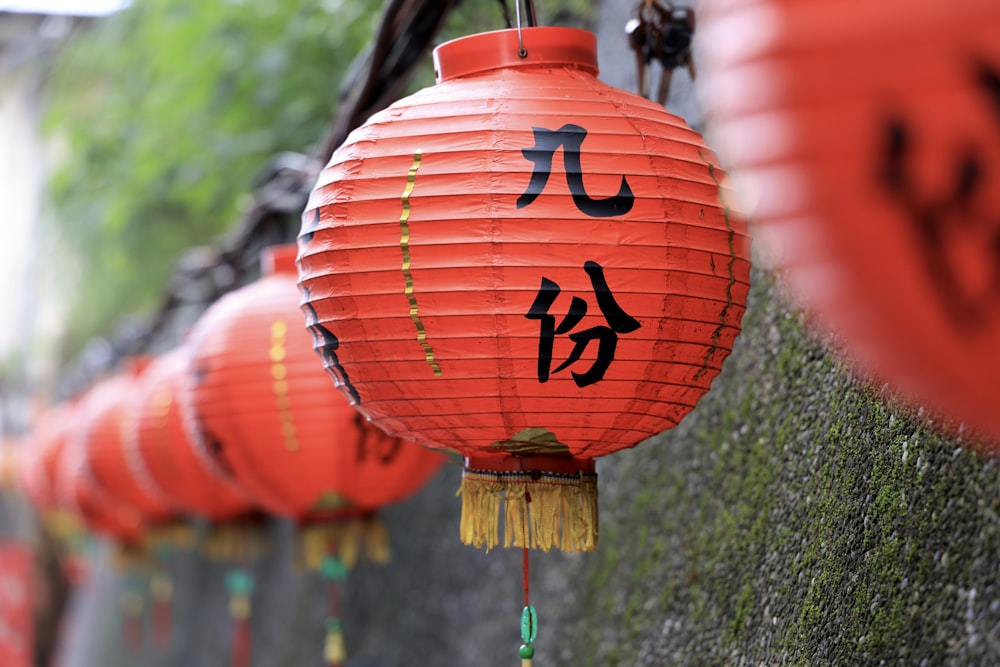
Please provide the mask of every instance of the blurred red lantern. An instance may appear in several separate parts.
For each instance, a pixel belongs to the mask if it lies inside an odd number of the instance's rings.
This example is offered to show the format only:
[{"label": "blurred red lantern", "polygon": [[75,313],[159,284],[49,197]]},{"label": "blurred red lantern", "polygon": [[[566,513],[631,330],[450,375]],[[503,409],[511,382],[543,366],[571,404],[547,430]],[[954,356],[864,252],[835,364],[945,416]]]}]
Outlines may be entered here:
[{"label": "blurred red lantern", "polygon": [[[191,332],[192,368],[184,398],[206,449],[215,454],[249,496],[270,512],[297,519],[304,524],[300,536],[307,566],[325,572],[344,573],[338,557],[349,565],[363,543],[375,561],[387,557],[382,530],[366,517],[384,505],[404,499],[419,489],[444,461],[441,454],[388,436],[366,423],[331,384],[317,364],[310,337],[303,324],[296,281],[295,245],[269,249],[264,255],[262,278],[222,298],[207,310]],[[234,660],[247,660],[246,627],[253,584],[247,573],[233,572],[229,578],[236,636]],[[327,654],[330,664],[342,664],[344,652],[338,621],[327,621]]]},{"label": "blurred red lantern", "polygon": [[77,415],[75,402],[64,402],[52,406],[42,411],[33,425],[28,440],[28,451],[21,463],[20,477],[25,493],[38,513],[42,515],[57,511],[60,505],[56,487],[57,470],[63,457],[67,443],[72,436],[76,423]]},{"label": "blurred red lantern", "polygon": [[595,36],[581,30],[548,27],[492,32],[451,41],[434,51],[438,84],[393,104],[353,133],[322,172],[303,218],[299,262],[306,317],[328,371],[358,410],[391,435],[464,454],[462,540],[477,545],[497,545],[502,502],[507,502],[505,544],[587,551],[596,547],[596,457],[630,446],[676,425],[709,389],[738,332],[749,284],[749,243],[745,221],[729,209],[723,172],[699,135],[660,106],[597,80]]},{"label": "blurred red lantern", "polygon": [[253,504],[211,457],[196,449],[183,422],[180,393],[186,374],[190,369],[190,356],[187,347],[180,347],[153,360],[145,371],[141,382],[133,393],[130,410],[126,416],[125,433],[126,453],[133,467],[169,501],[182,510],[215,521],[227,520],[254,511]]},{"label": "blurred red lantern", "polygon": [[117,540],[123,545],[137,545],[142,537],[142,515],[133,507],[123,503],[108,493],[96,480],[88,459],[86,431],[75,431],[68,440],[58,465],[55,482],[55,487],[60,506],[78,518],[88,530]]},{"label": "blurred red lantern", "polygon": [[365,423],[317,366],[309,334],[303,325],[296,282],[295,245],[267,251],[263,278],[223,297],[207,311],[191,331],[192,369],[188,399],[209,441],[241,487],[265,509],[303,521],[371,512],[386,504],[404,499],[421,487],[443,462],[441,454],[391,438]]},{"label": "blurred red lantern", "polygon": [[37,604],[33,553],[30,545],[3,538],[0,542],[0,618],[3,630],[0,634],[0,663],[6,667],[28,667],[37,663],[34,658],[35,618],[34,609]]},{"label": "blurred red lantern", "polygon": [[815,0],[765,0],[751,3],[711,0],[700,6],[699,90],[722,155],[760,199],[755,224],[766,251],[782,270],[792,288],[823,325],[839,332],[859,368],[895,386],[902,394],[993,434],[1000,435],[1000,390],[994,380],[1000,372],[1000,30],[1000,5],[993,0],[970,0],[953,4],[906,0],[823,2]]},{"label": "blurred red lantern", "polygon": [[136,466],[126,451],[126,414],[133,396],[140,386],[142,373],[149,359],[132,360],[128,371],[102,381],[91,388],[81,409],[82,415],[81,427],[88,464],[97,484],[119,503],[135,509],[147,524],[161,522],[176,515],[177,510],[156,486],[143,468]]}]

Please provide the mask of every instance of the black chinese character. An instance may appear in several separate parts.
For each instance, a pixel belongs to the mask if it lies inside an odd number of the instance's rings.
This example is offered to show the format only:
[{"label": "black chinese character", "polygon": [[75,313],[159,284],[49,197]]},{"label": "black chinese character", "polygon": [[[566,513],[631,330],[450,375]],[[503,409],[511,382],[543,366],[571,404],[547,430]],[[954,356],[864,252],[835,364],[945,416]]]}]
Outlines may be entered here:
[{"label": "black chinese character", "polygon": [[[881,176],[882,183],[911,220],[917,239],[942,303],[959,327],[974,328],[982,325],[991,309],[990,300],[1000,295],[1000,216],[994,211],[984,210],[976,205],[977,194],[992,186],[988,180],[983,161],[975,143],[971,144],[953,165],[953,181],[946,192],[935,195],[915,180],[909,166],[914,142],[911,129],[901,118],[891,118],[886,125]],[[954,238],[960,235],[973,235],[986,240],[981,249],[990,256],[988,263],[993,272],[990,284],[972,294],[960,278],[961,267],[955,265],[949,251]],[[1000,73],[988,64],[982,63],[977,66],[974,79],[982,91],[996,118],[1000,122]]]},{"label": "black chinese character", "polygon": [[[597,359],[586,373],[571,372],[578,387],[584,387],[602,380],[615,355],[619,334],[627,334],[639,329],[641,324],[625,312],[617,303],[608,285],[601,264],[588,260],[583,267],[589,276],[596,296],[597,303],[609,326],[596,326],[568,335],[575,345],[569,357],[552,372],[557,373],[578,361],[591,341],[598,340]],[[571,301],[568,313],[560,324],[556,327],[555,317],[547,314],[562,290],[555,282],[543,277],[537,297],[525,317],[540,321],[540,332],[537,373],[539,382],[544,384],[549,378],[553,352],[554,336],[568,333],[583,319],[587,311],[587,302],[575,295]]]},{"label": "black chinese character", "polygon": [[626,214],[633,208],[635,196],[623,175],[618,194],[604,199],[594,199],[587,194],[584,187],[580,153],[582,143],[587,135],[587,130],[575,124],[567,124],[556,130],[534,127],[535,146],[521,150],[524,157],[535,164],[534,170],[526,190],[517,200],[517,208],[522,208],[531,204],[543,190],[551,173],[554,152],[562,145],[565,172],[574,203],[581,212],[592,217],[608,217]]},{"label": "black chinese character", "polygon": [[379,429],[370,425],[362,415],[356,414],[354,418],[355,431],[357,435],[356,443],[357,461],[364,464],[370,457],[382,465],[387,465],[393,461],[400,452],[402,441],[397,438],[388,436]]}]

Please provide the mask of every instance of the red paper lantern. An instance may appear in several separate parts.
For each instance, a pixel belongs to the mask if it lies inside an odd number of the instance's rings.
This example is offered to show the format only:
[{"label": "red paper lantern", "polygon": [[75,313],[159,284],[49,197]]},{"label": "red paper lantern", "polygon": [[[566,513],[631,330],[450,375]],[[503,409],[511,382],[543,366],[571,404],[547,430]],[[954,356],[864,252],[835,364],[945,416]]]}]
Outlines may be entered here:
[{"label": "red paper lantern", "polygon": [[21,464],[21,485],[27,497],[38,512],[43,515],[57,509],[58,501],[56,496],[55,483],[56,470],[74,424],[74,419],[71,404],[65,403],[50,407],[41,414],[34,425],[29,438],[29,449]]},{"label": "red paper lantern", "polygon": [[34,658],[35,619],[34,609],[37,604],[33,554],[30,545],[6,539],[0,541],[0,618],[3,630],[0,634],[0,663],[6,667],[29,667],[36,664]]},{"label": "red paper lantern", "polygon": [[132,361],[132,367],[126,372],[101,381],[89,391],[82,409],[83,417],[80,427],[83,435],[88,466],[97,484],[119,503],[135,509],[147,523],[162,522],[177,515],[177,510],[152,481],[143,468],[136,466],[126,451],[126,413],[132,397],[140,385],[142,372],[149,360]]},{"label": "red paper lantern", "polygon": [[255,509],[247,495],[219,468],[215,459],[195,447],[183,422],[180,391],[190,368],[189,349],[181,347],[159,357],[150,363],[133,395],[125,426],[125,448],[132,466],[164,497],[181,510],[215,521],[222,521],[249,513]]},{"label": "red paper lantern", "polygon": [[992,0],[939,3],[922,0],[822,2],[815,0],[763,0],[751,3],[711,0],[700,6],[699,90],[722,155],[760,198],[755,220],[764,247],[799,297],[823,325],[838,331],[861,370],[891,383],[904,394],[995,435],[1000,435],[1000,389],[994,379],[1000,374],[1000,58],[1000,4]]},{"label": "red paper lantern", "polygon": [[263,278],[221,298],[207,310],[191,332],[192,370],[188,395],[190,406],[209,443],[242,488],[264,508],[274,513],[302,520],[371,512],[386,504],[401,500],[418,490],[444,461],[440,454],[389,437],[367,425],[333,386],[317,365],[309,334],[302,324],[295,262],[295,245],[274,249],[265,254]]},{"label": "red paper lantern", "polygon": [[747,223],[726,204],[730,195],[714,156],[697,133],[660,106],[598,81],[594,35],[569,28],[529,28],[476,35],[444,44],[434,51],[438,83],[396,103],[354,131],[321,174],[303,217],[299,262],[305,313],[326,368],[357,409],[390,434],[466,455],[461,539],[476,545],[497,545],[501,500],[507,500],[505,544],[587,551],[596,546],[596,457],[636,444],[677,424],[709,389],[738,332],[749,284]]},{"label": "red paper lantern", "polygon": [[70,437],[59,460],[54,484],[59,505],[78,518],[88,530],[117,540],[123,544],[136,545],[142,538],[142,515],[132,506],[123,503],[106,491],[96,480],[88,459],[88,447],[86,430],[78,430]]}]

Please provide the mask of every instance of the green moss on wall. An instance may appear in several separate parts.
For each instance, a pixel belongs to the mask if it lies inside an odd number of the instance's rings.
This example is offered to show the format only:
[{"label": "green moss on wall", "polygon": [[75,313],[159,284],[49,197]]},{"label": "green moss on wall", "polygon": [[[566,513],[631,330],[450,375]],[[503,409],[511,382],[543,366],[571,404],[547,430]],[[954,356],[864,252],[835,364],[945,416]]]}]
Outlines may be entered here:
[{"label": "green moss on wall", "polygon": [[772,283],[758,272],[741,338],[713,390],[677,429],[609,459],[602,471],[602,543],[599,552],[580,566],[588,604],[563,613],[575,665],[742,664],[924,664],[965,663],[998,656],[1000,609],[995,587],[998,571],[998,474],[994,462],[937,433],[930,421],[857,382],[845,367],[774,294]]}]

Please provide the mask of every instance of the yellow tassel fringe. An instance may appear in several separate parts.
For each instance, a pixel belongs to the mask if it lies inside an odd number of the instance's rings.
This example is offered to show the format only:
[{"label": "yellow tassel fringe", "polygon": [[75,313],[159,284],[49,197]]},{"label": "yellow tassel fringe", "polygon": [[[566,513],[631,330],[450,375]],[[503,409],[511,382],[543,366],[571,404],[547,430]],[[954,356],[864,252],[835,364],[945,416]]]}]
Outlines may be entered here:
[{"label": "yellow tassel fringe", "polygon": [[324,658],[327,665],[342,665],[346,659],[346,650],[344,640],[342,633],[339,629],[330,628],[327,632],[325,640],[324,651]]},{"label": "yellow tassel fringe", "polygon": [[192,526],[179,521],[160,525],[149,529],[146,534],[145,539],[146,548],[154,552],[161,548],[190,550],[194,548],[197,538],[196,530]]},{"label": "yellow tassel fringe", "polygon": [[204,545],[205,553],[214,560],[235,561],[248,561],[262,556],[267,548],[268,538],[266,526],[262,523],[248,522],[232,522],[228,523],[213,524],[205,540]]},{"label": "yellow tassel fringe", "polygon": [[490,549],[500,544],[499,532],[502,504],[504,523],[503,547],[527,547],[546,551],[555,548],[568,552],[593,551],[597,547],[598,530],[597,477],[595,473],[581,473],[577,475],[542,473],[540,477],[534,473],[482,471],[465,469],[459,493],[462,498],[460,536],[463,543]]},{"label": "yellow tassel fringe", "polygon": [[304,525],[299,532],[299,545],[302,563],[308,571],[318,571],[326,555],[337,555],[347,568],[353,568],[363,553],[367,560],[380,564],[388,563],[390,557],[388,533],[380,520],[375,515]]}]

